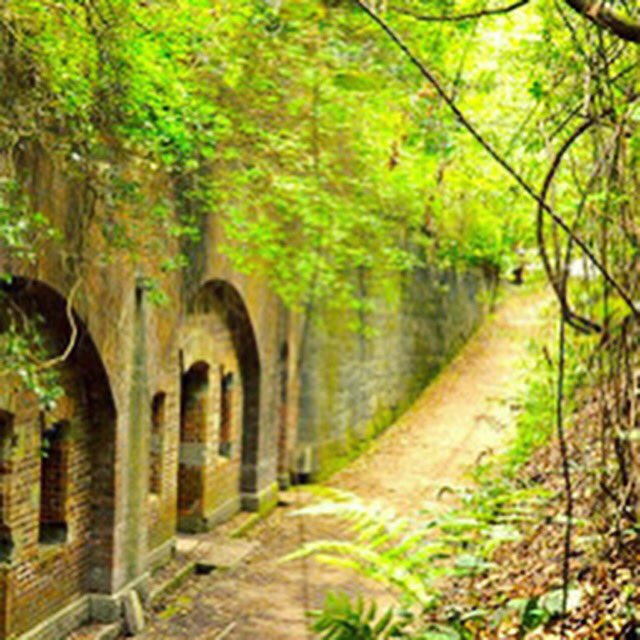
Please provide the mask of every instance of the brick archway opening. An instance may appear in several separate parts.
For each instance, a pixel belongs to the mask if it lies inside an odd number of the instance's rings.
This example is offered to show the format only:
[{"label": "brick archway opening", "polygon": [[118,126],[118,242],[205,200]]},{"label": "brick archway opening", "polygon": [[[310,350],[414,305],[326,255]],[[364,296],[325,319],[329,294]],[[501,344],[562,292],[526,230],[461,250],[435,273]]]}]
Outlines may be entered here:
[{"label": "brick archway opening", "polygon": [[[216,406],[218,425],[216,438],[218,459],[224,464],[237,458],[239,465],[239,477],[236,492],[243,495],[256,495],[258,490],[261,367],[256,335],[245,303],[237,289],[227,281],[213,279],[202,286],[188,307],[188,314],[193,317],[215,317],[224,329],[221,341],[229,341],[229,347],[233,352],[231,365],[220,364],[215,382],[213,366],[211,373],[211,384],[217,387],[213,395]],[[237,429],[233,421],[239,421]]]},{"label": "brick archway opening", "polygon": [[116,408],[105,366],[87,327],[75,311],[69,308],[65,297],[44,282],[16,277],[0,285],[0,341],[24,339],[36,362],[47,363],[48,382],[56,391],[51,399],[43,399],[42,390],[11,373],[0,385],[0,495],[2,564],[0,595],[6,596],[0,603],[0,636],[23,633],[87,593],[110,593],[114,574]]},{"label": "brick archway opening", "polygon": [[180,456],[178,482],[178,513],[179,523],[201,513],[204,489],[204,466],[206,462],[205,454],[207,429],[211,411],[210,400],[210,385],[209,381],[210,367],[205,361],[199,361],[194,364],[183,374],[181,384]]}]

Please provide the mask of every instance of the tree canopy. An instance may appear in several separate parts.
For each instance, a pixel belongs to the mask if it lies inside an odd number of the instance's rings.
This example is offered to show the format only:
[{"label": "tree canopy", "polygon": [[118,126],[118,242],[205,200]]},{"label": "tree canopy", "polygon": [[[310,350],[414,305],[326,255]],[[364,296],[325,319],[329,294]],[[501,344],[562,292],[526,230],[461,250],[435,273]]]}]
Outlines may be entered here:
[{"label": "tree canopy", "polygon": [[[318,298],[349,307],[362,305],[362,289],[378,290],[400,273],[424,262],[463,268],[480,267],[493,276],[520,262],[522,253],[537,244],[567,320],[581,332],[601,331],[609,322],[575,306],[594,306],[594,296],[606,295],[608,314],[634,310],[633,270],[638,242],[635,218],[637,179],[636,50],[617,23],[633,25],[608,6],[520,1],[509,4],[415,0],[274,2],[198,0],[140,2],[132,0],[7,0],[0,10],[3,79],[0,121],[0,142],[5,160],[1,188],[0,231],[4,249],[21,258],[37,255],[40,244],[61,241],[62,231],[31,207],[19,162],[26,149],[45,148],[84,191],[83,207],[76,214],[80,232],[101,234],[104,251],[75,256],[74,269],[125,253],[133,263],[158,265],[166,273],[185,267],[189,244],[196,242],[207,215],[216,217],[225,226],[224,250],[239,270],[262,274],[287,304],[299,308]],[[582,257],[603,277],[593,280],[591,294],[569,295],[569,265]],[[184,252],[166,251],[167,240]]]}]

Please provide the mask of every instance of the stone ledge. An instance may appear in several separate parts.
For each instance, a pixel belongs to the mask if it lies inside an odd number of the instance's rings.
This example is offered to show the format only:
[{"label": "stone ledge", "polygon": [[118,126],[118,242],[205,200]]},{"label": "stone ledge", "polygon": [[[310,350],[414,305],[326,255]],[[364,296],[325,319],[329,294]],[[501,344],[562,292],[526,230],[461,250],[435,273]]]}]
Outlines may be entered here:
[{"label": "stone ledge", "polygon": [[147,558],[147,566],[152,571],[162,566],[171,560],[175,552],[176,542],[175,537],[172,537],[148,553]]},{"label": "stone ledge", "polygon": [[90,596],[83,596],[58,612],[23,635],[19,636],[17,640],[61,640],[66,637],[75,630],[90,621],[91,615],[91,609]]},{"label": "stone ledge", "polygon": [[230,499],[205,516],[201,515],[185,516],[179,517],[178,522],[178,532],[183,533],[191,534],[204,533],[210,531],[220,524],[228,520],[234,515],[242,509],[240,497],[235,496]]},{"label": "stone ledge", "polygon": [[205,519],[207,531],[211,531],[217,526],[229,520],[237,513],[241,510],[242,506],[239,496],[234,496],[215,509],[214,511],[207,515]]},{"label": "stone ledge", "polygon": [[122,623],[113,623],[102,628],[93,636],[92,640],[116,640],[121,637],[122,631]]},{"label": "stone ledge", "polygon": [[146,602],[149,598],[149,591],[150,573],[145,573],[136,580],[131,582],[114,594],[93,594],[89,596],[90,604],[90,620],[105,624],[118,622],[123,619],[123,599],[130,591],[135,591],[139,594],[141,601]]},{"label": "stone ledge", "polygon": [[152,605],[158,602],[162,597],[167,595],[178,589],[195,571],[197,562],[193,561],[188,563],[175,572],[171,577],[154,589],[153,589],[149,595],[149,604]]},{"label": "stone ledge", "polygon": [[198,547],[195,554],[196,566],[196,572],[200,574],[208,574],[215,570],[220,571],[230,571],[235,569],[244,563],[259,547],[259,542],[234,539],[230,539],[222,541],[216,540],[201,543]]}]

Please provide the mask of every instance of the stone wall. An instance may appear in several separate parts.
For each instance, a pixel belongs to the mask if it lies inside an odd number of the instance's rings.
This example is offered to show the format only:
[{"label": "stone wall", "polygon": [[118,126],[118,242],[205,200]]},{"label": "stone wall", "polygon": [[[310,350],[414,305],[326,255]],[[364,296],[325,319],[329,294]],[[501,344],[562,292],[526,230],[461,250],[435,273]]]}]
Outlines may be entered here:
[{"label": "stone wall", "polygon": [[398,293],[393,299],[378,297],[372,312],[359,319],[366,329],[359,332],[350,326],[349,314],[344,311],[319,310],[312,317],[303,348],[297,445],[293,456],[295,471],[304,477],[325,475],[357,451],[363,443],[381,431],[404,409],[451,358],[475,330],[482,318],[485,283],[480,275],[422,269],[401,279],[392,289]]}]

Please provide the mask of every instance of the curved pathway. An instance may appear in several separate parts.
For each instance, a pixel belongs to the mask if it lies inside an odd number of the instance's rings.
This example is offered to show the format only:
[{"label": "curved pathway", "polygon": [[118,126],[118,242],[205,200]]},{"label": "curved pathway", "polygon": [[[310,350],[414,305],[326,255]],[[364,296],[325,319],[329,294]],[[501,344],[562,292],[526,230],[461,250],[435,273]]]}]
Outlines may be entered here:
[{"label": "curved pathway", "polygon": [[[465,470],[484,454],[498,448],[503,444],[517,410],[514,400],[523,384],[523,372],[531,358],[530,339],[542,331],[548,298],[543,294],[516,292],[508,298],[438,378],[425,390],[412,407],[356,461],[334,476],[328,484],[386,503],[404,515],[411,515],[429,502],[433,506],[442,487],[465,484]],[[176,640],[305,640],[310,637],[305,622],[304,610],[320,607],[327,589],[339,589],[352,593],[365,592],[378,598],[385,598],[379,587],[369,584],[349,574],[307,561],[279,563],[278,559],[299,547],[301,542],[335,536],[335,523],[318,518],[291,518],[288,513],[310,498],[303,489],[284,493],[282,498],[290,504],[280,508],[248,536],[259,545],[247,562],[230,572],[193,577],[176,593],[163,602],[142,638]]]}]

